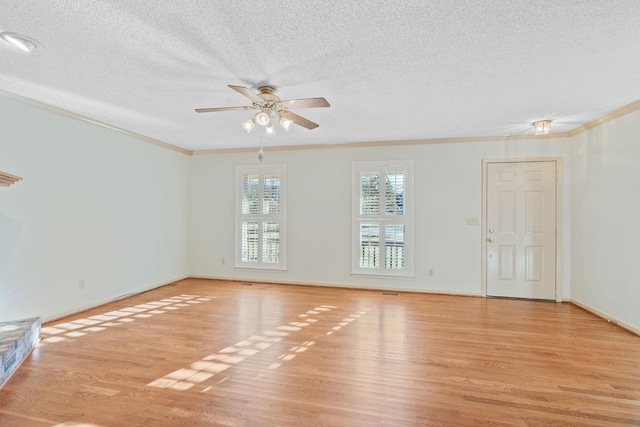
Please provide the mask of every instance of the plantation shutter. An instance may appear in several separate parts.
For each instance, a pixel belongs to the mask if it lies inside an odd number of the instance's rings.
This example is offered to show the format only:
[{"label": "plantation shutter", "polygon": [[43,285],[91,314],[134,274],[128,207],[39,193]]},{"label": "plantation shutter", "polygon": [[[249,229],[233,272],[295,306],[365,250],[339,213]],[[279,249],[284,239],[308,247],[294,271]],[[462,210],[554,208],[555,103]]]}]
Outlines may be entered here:
[{"label": "plantation shutter", "polygon": [[284,269],[284,219],[283,196],[284,179],[286,170],[284,166],[272,166],[268,167],[238,167],[237,171],[239,186],[239,240],[236,261],[237,267],[277,269]]},{"label": "plantation shutter", "polygon": [[407,186],[410,167],[406,162],[401,162],[386,164],[380,164],[365,162],[358,162],[354,165],[357,189],[357,206],[355,210],[354,227],[355,231],[354,244],[358,248],[354,253],[354,272],[369,274],[398,274],[403,275],[409,272],[407,258],[407,244],[406,237],[412,220],[406,208],[407,204]]}]

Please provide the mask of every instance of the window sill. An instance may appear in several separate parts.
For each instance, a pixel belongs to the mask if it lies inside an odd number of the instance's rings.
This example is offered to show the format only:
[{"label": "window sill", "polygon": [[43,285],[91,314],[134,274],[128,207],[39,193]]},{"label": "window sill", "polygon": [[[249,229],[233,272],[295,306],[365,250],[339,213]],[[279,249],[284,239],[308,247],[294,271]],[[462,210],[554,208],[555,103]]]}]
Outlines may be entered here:
[{"label": "window sill", "polygon": [[364,277],[390,278],[407,279],[415,279],[415,275],[411,272],[399,273],[375,272],[352,271],[351,274],[352,276],[357,277],[359,276]]},{"label": "window sill", "polygon": [[287,271],[286,267],[276,267],[258,266],[236,265],[235,264],[234,268],[239,270],[260,271],[286,272]]}]

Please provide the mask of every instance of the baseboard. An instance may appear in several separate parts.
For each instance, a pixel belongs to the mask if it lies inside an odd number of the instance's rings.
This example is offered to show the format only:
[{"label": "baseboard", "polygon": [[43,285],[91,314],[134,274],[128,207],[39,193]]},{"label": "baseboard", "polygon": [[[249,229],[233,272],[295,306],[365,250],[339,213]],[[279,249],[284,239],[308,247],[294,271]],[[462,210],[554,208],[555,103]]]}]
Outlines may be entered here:
[{"label": "baseboard", "polygon": [[78,314],[119,300],[150,291],[151,290],[158,288],[189,278],[191,276],[181,276],[181,277],[168,281],[159,283],[146,287],[138,289],[126,294],[110,298],[110,299],[97,302],[93,304],[79,308],[70,312],[58,314],[52,317],[42,319],[42,323],[50,323],[65,318],[69,316]]},{"label": "baseboard", "polygon": [[338,288],[345,289],[355,289],[384,292],[422,293],[432,294],[474,297],[482,297],[482,293],[468,293],[451,291],[402,288],[376,287],[353,284],[322,283],[298,281],[272,280],[231,277],[227,277],[200,275],[190,275],[189,279],[202,279],[226,281],[237,282],[262,283],[267,284],[276,284],[310,286]]},{"label": "baseboard", "polygon": [[603,319],[610,323],[614,324],[627,331],[636,335],[640,337],[640,329],[634,326],[619,320],[614,317],[595,308],[587,304],[571,298],[570,303],[571,303],[589,312],[594,315]]}]

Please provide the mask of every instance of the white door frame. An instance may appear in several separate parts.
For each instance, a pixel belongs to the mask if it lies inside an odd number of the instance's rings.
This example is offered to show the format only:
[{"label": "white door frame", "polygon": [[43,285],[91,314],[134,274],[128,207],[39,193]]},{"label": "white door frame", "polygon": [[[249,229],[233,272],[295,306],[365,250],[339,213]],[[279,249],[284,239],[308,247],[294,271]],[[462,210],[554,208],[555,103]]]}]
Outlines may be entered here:
[{"label": "white door frame", "polygon": [[482,160],[482,196],[481,261],[481,292],[483,297],[487,297],[487,252],[486,248],[487,230],[487,208],[488,186],[488,165],[492,163],[510,163],[533,162],[555,162],[556,166],[556,268],[555,275],[556,279],[555,292],[555,298],[556,302],[562,302],[562,238],[563,232],[562,209],[562,190],[563,186],[562,157],[535,157],[533,158],[495,158]]}]

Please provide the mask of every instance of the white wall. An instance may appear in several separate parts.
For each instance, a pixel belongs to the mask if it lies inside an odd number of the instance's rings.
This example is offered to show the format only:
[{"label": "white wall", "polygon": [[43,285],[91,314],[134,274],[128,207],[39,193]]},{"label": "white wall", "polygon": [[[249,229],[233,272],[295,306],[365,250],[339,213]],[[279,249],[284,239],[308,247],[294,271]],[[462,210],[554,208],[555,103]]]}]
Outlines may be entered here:
[{"label": "white wall", "polygon": [[[22,181],[10,187],[0,187],[0,321],[40,315],[45,320],[101,303],[119,296],[159,285],[188,275],[187,248],[188,156],[135,138],[0,96],[0,170],[23,177]],[[79,289],[79,280],[85,280],[85,289]]]},{"label": "white wall", "polygon": [[640,260],[640,110],[575,136],[572,143],[574,150],[572,178],[573,183],[572,194],[572,299],[595,309],[605,315],[640,331],[640,282],[637,274],[633,268]]},{"label": "white wall", "polygon": [[[465,217],[481,217],[481,162],[483,158],[563,157],[563,298],[577,301],[640,331],[640,287],[630,272],[638,257],[640,199],[637,195],[640,182],[640,112],[632,113],[569,139],[504,140],[386,147],[267,151],[264,163],[288,164],[288,270],[284,272],[238,270],[233,267],[235,244],[235,165],[257,163],[257,153],[198,154],[192,157],[127,136],[0,96],[0,170],[22,176],[24,180],[8,188],[0,187],[0,321],[40,315],[45,320],[191,275],[196,276],[473,294],[481,293],[481,227],[465,225]],[[350,272],[351,222],[351,161],[356,160],[399,160],[414,159],[416,264],[414,280],[351,276]],[[78,289],[79,280],[85,280],[86,289]]]},{"label": "white wall", "polygon": [[[570,139],[538,139],[496,141],[380,147],[277,151],[266,151],[264,163],[286,164],[288,168],[288,202],[287,215],[288,237],[287,272],[278,272],[234,269],[235,186],[234,182],[236,164],[257,164],[257,153],[197,154],[192,157],[191,176],[190,273],[195,276],[335,285],[374,288],[476,294],[481,294],[481,226],[466,226],[466,217],[482,217],[482,159],[504,157],[564,157],[564,247],[563,298],[569,299],[570,231],[569,221],[570,205]],[[415,279],[406,279],[351,276],[351,161],[356,160],[401,160],[414,159],[415,217]],[[428,276],[428,269],[433,269],[434,276]]]}]

